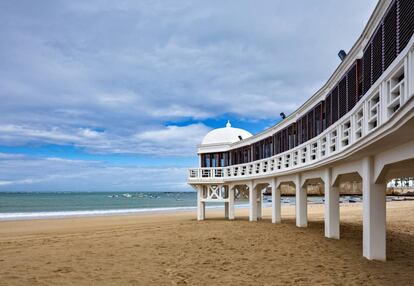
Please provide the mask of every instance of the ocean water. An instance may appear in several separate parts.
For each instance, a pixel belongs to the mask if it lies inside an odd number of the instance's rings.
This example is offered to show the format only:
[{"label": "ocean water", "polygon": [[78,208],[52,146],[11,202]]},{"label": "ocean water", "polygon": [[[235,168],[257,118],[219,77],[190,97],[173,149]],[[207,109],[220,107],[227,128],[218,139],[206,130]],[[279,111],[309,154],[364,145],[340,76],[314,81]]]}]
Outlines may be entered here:
[{"label": "ocean water", "polygon": [[186,210],[195,210],[196,204],[196,192],[167,193],[133,192],[129,193],[109,192],[64,192],[48,193],[44,192],[34,193],[29,193],[0,193],[0,220],[32,219],[43,218],[77,216],[102,215],[121,214]]},{"label": "ocean water", "polygon": [[[30,192],[26,193],[8,193],[0,192],[0,220],[18,220],[48,218],[69,217],[90,216],[117,215],[139,213],[161,212],[192,211],[196,211],[196,202],[197,196],[195,192],[132,192],[128,193],[110,192],[71,192],[41,193]],[[293,205],[295,202],[295,197],[282,197],[282,204]],[[247,200],[236,201],[236,208],[247,208],[249,204]],[[308,197],[309,203],[323,203],[323,197]],[[223,204],[219,203],[215,204],[209,203],[206,208],[223,208]],[[264,207],[271,207],[271,197],[264,197]],[[359,197],[352,200],[358,201]],[[341,197],[341,201],[347,198]]]}]

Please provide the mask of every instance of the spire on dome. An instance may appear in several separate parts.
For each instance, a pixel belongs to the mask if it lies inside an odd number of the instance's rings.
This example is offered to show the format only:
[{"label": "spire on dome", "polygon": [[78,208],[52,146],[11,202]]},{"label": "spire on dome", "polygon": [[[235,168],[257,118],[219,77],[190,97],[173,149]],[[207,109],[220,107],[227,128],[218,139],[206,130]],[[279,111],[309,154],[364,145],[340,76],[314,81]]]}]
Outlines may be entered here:
[{"label": "spire on dome", "polygon": [[229,120],[228,119],[226,126],[228,128],[232,127],[231,126],[231,124]]}]

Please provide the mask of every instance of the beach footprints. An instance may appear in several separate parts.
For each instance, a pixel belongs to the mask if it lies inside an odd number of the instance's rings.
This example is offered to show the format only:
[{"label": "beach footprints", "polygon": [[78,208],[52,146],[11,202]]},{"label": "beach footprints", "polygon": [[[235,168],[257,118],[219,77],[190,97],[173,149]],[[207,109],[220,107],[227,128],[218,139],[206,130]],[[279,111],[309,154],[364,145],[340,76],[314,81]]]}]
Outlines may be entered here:
[{"label": "beach footprints", "polygon": [[188,284],[190,276],[188,273],[186,273],[176,270],[170,269],[172,268],[167,268],[166,270],[165,268],[165,273],[170,277],[171,281],[171,285],[183,285]]},{"label": "beach footprints", "polygon": [[57,273],[61,273],[64,274],[73,272],[75,270],[71,267],[63,266],[64,267],[60,267],[53,271],[53,272]]}]

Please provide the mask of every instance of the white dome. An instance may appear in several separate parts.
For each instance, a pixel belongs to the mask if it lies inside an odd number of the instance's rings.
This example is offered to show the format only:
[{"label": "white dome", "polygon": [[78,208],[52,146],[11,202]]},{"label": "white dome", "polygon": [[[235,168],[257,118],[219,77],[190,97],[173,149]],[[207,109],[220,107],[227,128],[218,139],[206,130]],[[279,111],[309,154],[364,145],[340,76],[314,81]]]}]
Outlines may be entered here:
[{"label": "white dome", "polygon": [[211,131],[204,137],[202,141],[202,145],[217,144],[233,143],[252,136],[253,135],[249,132],[245,130],[231,127],[231,125],[229,121],[228,121],[225,128],[221,128],[215,129]]}]

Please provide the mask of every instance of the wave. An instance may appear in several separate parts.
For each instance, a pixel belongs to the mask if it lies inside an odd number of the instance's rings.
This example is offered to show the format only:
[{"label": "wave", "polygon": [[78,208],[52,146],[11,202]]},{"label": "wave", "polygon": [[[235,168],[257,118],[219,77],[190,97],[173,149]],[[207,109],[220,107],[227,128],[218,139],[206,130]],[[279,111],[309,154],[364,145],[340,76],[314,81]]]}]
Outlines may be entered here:
[{"label": "wave", "polygon": [[93,210],[62,211],[56,211],[34,212],[24,212],[4,213],[0,213],[0,220],[20,220],[33,219],[52,218],[75,217],[94,216],[117,215],[122,215],[138,213],[165,212],[182,211],[186,211],[195,210],[197,207],[167,207],[163,208],[146,208],[124,209]]},{"label": "wave", "polygon": [[[22,220],[41,219],[54,218],[77,217],[100,216],[119,215],[123,215],[145,213],[163,213],[167,212],[188,211],[195,211],[197,207],[193,206],[187,207],[169,207],[147,208],[121,209],[95,210],[86,210],[64,211],[55,211],[33,212],[22,212],[4,213],[0,213],[0,221],[15,220]],[[206,206],[207,209],[223,208],[223,206]],[[243,208],[249,205],[237,205],[237,207],[241,207]]]},{"label": "wave", "polygon": [[[119,209],[109,209],[87,210],[56,211],[21,212],[16,212],[0,213],[0,221],[15,220],[21,220],[42,219],[55,218],[78,217],[99,216],[122,215],[146,213],[160,213],[184,211],[196,211],[197,206],[186,206],[184,207],[165,207],[143,208]],[[282,199],[282,204],[287,205],[294,205],[294,199],[290,198]],[[236,203],[236,208],[248,208],[250,204],[246,203]],[[218,209],[223,208],[223,205],[207,205],[206,209]],[[269,199],[263,202],[263,207],[271,207],[271,200]],[[322,199],[312,201],[313,199],[309,203],[323,203]]]}]

